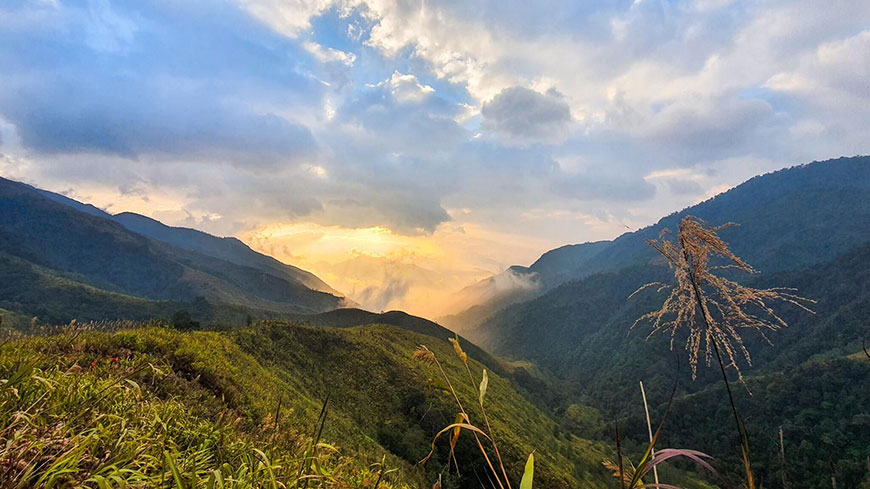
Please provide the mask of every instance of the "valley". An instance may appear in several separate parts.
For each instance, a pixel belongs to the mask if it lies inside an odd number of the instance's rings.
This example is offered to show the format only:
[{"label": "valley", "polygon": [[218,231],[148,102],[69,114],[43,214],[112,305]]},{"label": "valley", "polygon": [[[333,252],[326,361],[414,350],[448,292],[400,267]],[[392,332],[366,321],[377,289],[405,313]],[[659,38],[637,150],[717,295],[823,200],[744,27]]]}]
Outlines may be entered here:
[{"label": "valley", "polygon": [[[464,291],[477,305],[436,322],[397,311],[378,313],[362,310],[313,274],[256,252],[233,238],[220,238],[125,212],[117,215],[10,180],[0,180],[0,303],[4,340],[0,341],[0,417],[5,433],[16,433],[0,452],[5,477],[27,486],[53,480],[86,485],[111,481],[148,486],[170,474],[177,487],[197,487],[225,477],[256,486],[307,480],[342,487],[369,487],[374,477],[393,487],[426,487],[439,480],[443,487],[479,487],[492,473],[467,428],[457,440],[431,442],[456,416],[453,395],[467,407],[471,424],[482,424],[483,412],[472,408],[484,370],[488,376],[485,407],[510,483],[517,486],[528,454],[535,453],[535,486],[552,488],[620,487],[604,463],[615,463],[614,429],[620,429],[620,455],[640,457],[648,440],[638,381],[644,384],[654,425],[665,420],[659,447],[691,448],[712,456],[717,476],[682,462],[659,470],[670,483],[684,488],[735,487],[741,480],[739,440],[727,424],[729,413],[717,369],[701,365],[693,380],[679,335],[672,351],[667,335],[647,338],[648,328],[633,322],[662,302],[654,291],[629,298],[643,283],[672,281],[673,274],[646,242],[690,214],[716,224],[734,221],[740,225],[719,231],[734,252],[762,272],[748,276],[725,274],[760,290],[785,286],[812,300],[812,313],[786,304],[776,311],[790,325],[770,335],[770,343],[749,331],[744,341],[753,363],[744,367],[745,384],[733,379],[736,402],[745,413],[755,475],[767,488],[786,478],[798,487],[820,487],[833,479],[847,487],[861,487],[866,479],[870,360],[862,351],[870,310],[870,158],[858,157],[811,163],[757,177],[714,198],[609,241],[566,246],[546,253],[529,267],[513,267]],[[439,363],[414,361],[421,344],[430,350]],[[15,464],[22,456],[32,461],[26,471]],[[425,465],[418,464],[434,446],[434,455]]]}]

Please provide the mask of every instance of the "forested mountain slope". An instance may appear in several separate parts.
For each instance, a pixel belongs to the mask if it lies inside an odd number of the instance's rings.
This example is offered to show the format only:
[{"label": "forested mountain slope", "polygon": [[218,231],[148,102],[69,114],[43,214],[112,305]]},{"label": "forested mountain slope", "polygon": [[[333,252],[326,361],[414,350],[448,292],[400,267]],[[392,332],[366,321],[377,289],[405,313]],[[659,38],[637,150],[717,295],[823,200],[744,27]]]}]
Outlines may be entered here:
[{"label": "forested mountain slope", "polygon": [[513,302],[533,298],[562,283],[603,272],[616,272],[627,267],[649,264],[657,259],[656,254],[646,243],[646,239],[655,239],[664,228],[675,230],[682,217],[693,215],[716,225],[732,222],[740,225],[726,231],[723,235],[736,253],[764,273],[800,269],[811,264],[824,262],[870,240],[870,157],[860,156],[806,164],[755,177],[711,199],[668,216],[653,225],[621,236],[611,241],[568,246],[549,251],[528,269],[517,267],[511,268],[527,270],[528,279],[539,285],[537,291],[516,296],[517,300],[485,301],[447,320],[447,324],[475,338],[471,330],[484,319]]},{"label": "forested mountain slope", "polygon": [[[261,255],[256,254],[275,267],[274,274],[262,266],[255,268],[196,251],[194,245],[185,249],[135,233],[91,206],[57,202],[64,197],[51,198],[27,185],[0,178],[0,252],[6,273],[20,275],[23,281],[15,291],[17,295],[37,294],[39,286],[50,283],[55,291],[71,287],[73,295],[82,295],[81,285],[89,286],[88,293],[109,292],[151,301],[169,301],[187,303],[203,300],[213,303],[278,312],[315,312],[333,309],[342,304],[342,297],[313,289],[288,275],[290,268],[282,269]],[[0,299],[8,305],[19,303],[24,307],[34,306],[29,301],[4,295]],[[129,317],[122,308],[110,317]],[[35,311],[20,309],[21,313],[36,315]],[[221,240],[210,236],[198,236],[205,240]],[[75,310],[73,298],[65,302]],[[55,319],[64,315],[58,310]],[[138,312],[131,316],[142,317]],[[109,303],[119,303],[113,298]]]}]

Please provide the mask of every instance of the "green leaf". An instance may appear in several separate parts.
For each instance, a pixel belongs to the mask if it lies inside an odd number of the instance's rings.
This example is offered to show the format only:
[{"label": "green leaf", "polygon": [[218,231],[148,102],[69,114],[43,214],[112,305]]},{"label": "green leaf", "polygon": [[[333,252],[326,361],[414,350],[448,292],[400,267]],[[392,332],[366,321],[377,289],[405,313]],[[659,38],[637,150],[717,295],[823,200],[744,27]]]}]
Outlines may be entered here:
[{"label": "green leaf", "polygon": [[172,457],[169,452],[164,452],[166,462],[169,467],[171,472],[177,489],[186,489],[182,478],[174,459]]},{"label": "green leaf", "polygon": [[458,428],[470,430],[478,434],[488,440],[492,439],[483,431],[475,426],[465,423],[455,423],[450,425],[449,425],[437,433],[432,442],[431,450],[424,459],[417,463],[420,464],[424,464],[433,456],[435,449],[435,444],[442,435],[456,428]]},{"label": "green leaf", "polygon": [[99,475],[95,475],[90,479],[93,481],[97,483],[99,489],[111,489],[111,487],[107,479]]},{"label": "green leaf", "polygon": [[479,396],[480,404],[483,404],[488,385],[488,379],[487,372],[484,368],[482,378],[479,389]]},{"label": "green leaf", "polygon": [[339,452],[339,450],[333,445],[327,443],[321,442],[317,444],[317,448],[321,448],[329,450],[333,452]]},{"label": "green leaf", "polygon": [[532,489],[532,485],[534,474],[534,456],[532,452],[529,456],[525,466],[524,473],[521,480],[520,489]]}]

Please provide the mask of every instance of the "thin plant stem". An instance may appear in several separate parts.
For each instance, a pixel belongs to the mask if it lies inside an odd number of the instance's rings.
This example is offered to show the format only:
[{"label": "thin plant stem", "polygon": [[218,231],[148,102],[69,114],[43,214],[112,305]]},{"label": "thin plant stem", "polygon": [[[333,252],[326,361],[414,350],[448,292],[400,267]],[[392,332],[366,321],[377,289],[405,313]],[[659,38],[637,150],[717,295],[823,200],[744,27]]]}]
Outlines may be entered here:
[{"label": "thin plant stem", "polygon": [[786,463],[784,445],[784,438],[783,429],[781,425],[779,430],[780,448],[780,458],[782,475],[782,479],[783,489],[788,489],[788,486],[786,474]]},{"label": "thin plant stem", "polygon": [[[482,399],[478,396],[479,403],[488,432],[503,475],[508,488],[508,489],[512,489],[496,442],[495,437],[488,418]],[[475,381],[466,361],[464,362],[465,368],[471,382],[472,388],[475,388]]]},{"label": "thin plant stem", "polygon": [[[441,364],[433,354],[432,358],[433,358],[448,386],[462,414],[468,419],[468,415],[459,399],[457,394]],[[504,486],[496,470],[490,460],[481,442],[477,433],[472,432],[473,435],[477,444],[496,480],[500,489],[504,489]]]},{"label": "thin plant stem", "polygon": [[621,439],[619,430],[618,421],[617,420],[615,424],[616,438],[617,456],[619,473],[620,487],[623,489],[625,489],[625,477],[621,443]]},{"label": "thin plant stem", "polygon": [[379,468],[378,477],[373,487],[374,489],[378,489],[379,486],[384,474],[384,471],[385,457],[383,457]]},{"label": "thin plant stem", "polygon": [[[648,428],[649,439],[651,444],[653,441],[653,435],[651,427],[651,423],[649,411],[643,383],[642,381],[639,382]],[[657,487],[660,483],[656,466],[653,466],[654,479]],[[651,453],[651,460],[655,460],[655,450],[656,449],[652,448]]]},{"label": "thin plant stem", "polygon": [[689,267],[689,276],[694,292],[694,296],[697,304],[701,311],[701,315],[707,331],[708,337],[712,339],[712,343],[716,357],[726,389],[730,405],[741,440],[741,447],[747,480],[747,487],[750,489],[755,489],[754,477],[751,469],[751,465],[749,455],[749,443],[745,428],[742,422],[734,401],[733,396],[721,356],[717,339],[714,335],[713,327],[710,323],[709,319],[710,315],[705,303],[702,299],[702,295],[695,275],[691,256],[688,252],[684,250],[684,256]]}]

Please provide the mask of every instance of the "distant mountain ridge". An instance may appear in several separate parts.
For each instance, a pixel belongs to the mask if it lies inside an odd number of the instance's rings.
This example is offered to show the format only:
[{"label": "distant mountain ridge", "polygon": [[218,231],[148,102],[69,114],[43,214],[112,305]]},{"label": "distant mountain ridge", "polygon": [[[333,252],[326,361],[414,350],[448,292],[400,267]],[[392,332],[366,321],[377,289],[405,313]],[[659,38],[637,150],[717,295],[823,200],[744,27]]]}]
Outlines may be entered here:
[{"label": "distant mountain ridge", "polygon": [[464,332],[511,304],[534,298],[564,283],[604,272],[614,272],[627,267],[647,264],[658,258],[656,254],[646,243],[646,239],[655,239],[664,228],[674,230],[685,215],[694,215],[714,225],[734,222],[740,225],[724,232],[734,251],[758,269],[770,273],[824,262],[870,239],[870,228],[848,225],[849,221],[860,223],[870,223],[870,156],[857,156],[810,163],[757,176],[715,197],[665,217],[654,224],[633,232],[626,233],[613,240],[565,246],[547,252],[530,267],[511,267],[507,273],[520,272],[535,281],[537,289],[511,297],[508,290],[492,301],[484,301],[465,311],[444,319],[445,324]]},{"label": "distant mountain ridge", "polygon": [[[708,220],[713,225],[734,221],[741,225],[719,232],[734,252],[763,273],[740,278],[759,287],[792,286],[816,301],[816,315],[807,315],[784,308],[785,316],[794,326],[776,333],[775,340],[788,346],[776,354],[800,350],[804,356],[790,357],[791,363],[804,361],[806,357],[826,350],[855,346],[860,334],[856,321],[870,306],[870,297],[865,288],[870,270],[870,157],[856,157],[813,163],[757,177],[710,200],[660,220],[656,225],[623,235],[583,265],[581,275],[529,300],[509,305],[485,318],[480,324],[463,332],[467,337],[495,354],[534,361],[590,387],[633,372],[640,359],[648,358],[647,349],[665,347],[657,339],[652,347],[641,338],[626,337],[634,320],[657,305],[653,296],[626,298],[645,282],[673,280],[665,264],[645,242],[666,227],[674,230],[681,218],[689,213]],[[762,342],[751,345],[751,349],[766,349]],[[607,392],[602,383],[598,392]]]},{"label": "distant mountain ridge", "polygon": [[610,241],[600,241],[571,245],[566,245],[546,252],[528,267],[515,265],[498,274],[479,281],[463,289],[456,294],[462,302],[474,304],[455,314],[440,317],[439,321],[456,330],[463,330],[470,326],[478,324],[497,311],[511,304],[531,299],[552,288],[572,278],[583,265],[609,246]]},{"label": "distant mountain ridge", "polygon": [[315,275],[292,265],[285,264],[269,256],[256,252],[235,237],[217,237],[194,229],[168,226],[151,218],[131,212],[123,212],[112,216],[112,219],[124,225],[127,229],[155,240],[167,243],[187,250],[194,251],[244,266],[259,269],[267,273],[273,273],[288,279],[299,282],[311,289],[335,295],[341,295]]},{"label": "distant mountain ridge", "polygon": [[[60,195],[38,190],[28,185],[0,178],[0,253],[7,258],[2,263],[17,270],[17,277],[32,277],[27,283],[34,287],[65,284],[55,292],[68,295],[67,300],[58,300],[51,317],[64,318],[63,304],[77,308],[73,297],[105,293],[109,304],[136,305],[138,312],[146,303],[122,299],[126,297],[150,301],[144,310],[152,310],[153,301],[167,303],[193,303],[203,299],[211,303],[278,313],[323,312],[342,306],[347,302],[314,275],[255,252],[237,240],[216,237],[194,230],[170,227],[141,216],[126,214],[118,217]],[[14,312],[16,307],[33,307],[35,303],[25,291],[16,289],[18,301],[0,306]],[[127,310],[118,310],[116,317],[125,317]]]},{"label": "distant mountain ridge", "polygon": [[185,249],[228,261],[235,264],[260,269],[268,273],[277,273],[291,280],[299,282],[311,289],[336,295],[342,295],[313,274],[294,266],[282,263],[272,257],[255,251],[235,237],[219,237],[197,230],[189,228],[169,226],[157,220],[132,212],[123,212],[113,215],[90,204],[85,204],[60,194],[39,189],[35,189],[45,197],[91,215],[116,221],[128,229],[144,236]]}]

